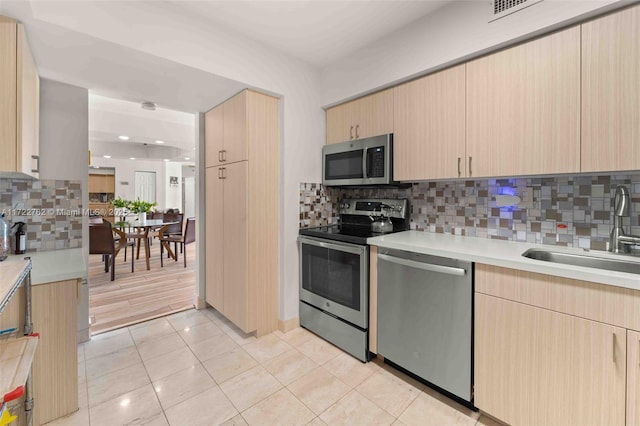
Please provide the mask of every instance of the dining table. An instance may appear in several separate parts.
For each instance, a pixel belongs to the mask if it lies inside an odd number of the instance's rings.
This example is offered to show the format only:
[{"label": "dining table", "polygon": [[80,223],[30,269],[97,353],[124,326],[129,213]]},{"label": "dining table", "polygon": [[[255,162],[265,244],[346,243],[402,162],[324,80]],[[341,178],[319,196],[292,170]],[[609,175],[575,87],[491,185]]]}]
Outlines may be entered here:
[{"label": "dining table", "polygon": [[[144,220],[137,219],[133,220],[128,220],[116,222],[114,225],[122,229],[136,229],[135,237],[128,233],[129,238],[135,238],[138,240],[137,247],[136,259],[139,259],[141,240],[144,240],[145,256],[147,270],[150,270],[150,253],[149,234],[150,230],[160,228],[166,225],[172,225],[180,222],[174,221],[165,221],[162,219],[146,219]],[[176,255],[171,249],[169,245],[165,245],[169,255],[171,258],[176,259]]]}]

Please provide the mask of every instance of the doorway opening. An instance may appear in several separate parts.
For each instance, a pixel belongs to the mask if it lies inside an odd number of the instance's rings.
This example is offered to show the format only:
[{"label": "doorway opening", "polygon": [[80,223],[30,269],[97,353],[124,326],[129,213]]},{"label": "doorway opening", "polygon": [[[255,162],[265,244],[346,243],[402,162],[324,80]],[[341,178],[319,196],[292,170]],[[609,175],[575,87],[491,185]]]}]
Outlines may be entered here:
[{"label": "doorway opening", "polygon": [[[124,234],[115,233],[114,245],[121,248],[116,255],[89,254],[89,308],[90,330],[93,335],[180,311],[193,308],[196,292],[197,259],[195,242],[187,238],[188,223],[194,224],[196,219],[195,198],[195,114],[160,108],[153,111],[141,109],[139,103],[105,97],[89,92],[89,145],[91,153],[90,175],[109,171],[111,186],[109,190],[89,188],[89,193],[97,192],[103,208],[90,222],[110,222],[110,226]],[[142,201],[153,206],[146,212],[139,212]],[[166,240],[164,245],[160,240],[161,235]],[[194,171],[184,175],[183,170]],[[111,269],[115,271],[111,281]],[[112,268],[111,255],[114,259]]]}]

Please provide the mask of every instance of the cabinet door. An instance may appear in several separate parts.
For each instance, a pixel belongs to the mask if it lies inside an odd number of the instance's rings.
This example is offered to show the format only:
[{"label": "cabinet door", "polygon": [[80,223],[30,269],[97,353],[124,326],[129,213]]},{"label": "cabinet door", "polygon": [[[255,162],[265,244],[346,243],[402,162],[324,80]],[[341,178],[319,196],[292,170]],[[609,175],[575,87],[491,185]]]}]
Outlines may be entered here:
[{"label": "cabinet door", "polygon": [[224,252],[224,234],[225,230],[223,209],[224,205],[223,179],[221,179],[222,167],[213,167],[211,168],[206,168],[205,174],[206,180],[206,185],[205,189],[206,195],[206,228],[205,251],[206,255],[205,272],[206,281],[205,300],[218,311],[224,313],[224,268],[223,264]]},{"label": "cabinet door", "polygon": [[16,107],[17,99],[17,52],[16,45],[17,41],[16,22],[12,19],[0,15],[0,151],[3,153],[0,156],[0,171],[17,171],[17,130],[16,126],[17,120],[17,111]]},{"label": "cabinet door", "polygon": [[393,98],[393,89],[389,89],[328,109],[326,113],[326,122],[327,144],[335,143],[364,138],[393,132],[394,125]]},{"label": "cabinet door", "polygon": [[465,64],[395,87],[394,91],[394,180],[421,180],[435,178],[454,178],[466,176],[465,139]]},{"label": "cabinet door", "polygon": [[102,186],[101,179],[101,175],[90,174],[89,177],[89,181],[88,185],[89,191],[87,192],[94,193],[99,193]]},{"label": "cabinet door", "polygon": [[115,175],[105,175],[105,181],[104,179],[105,188],[104,186],[105,191],[103,192],[114,194],[115,192]]},{"label": "cabinet door", "polygon": [[326,143],[329,144],[342,142],[354,139],[354,126],[352,123],[352,118],[353,102],[348,102],[348,103],[336,106],[331,108],[326,111]]},{"label": "cabinet door", "polygon": [[494,297],[476,293],[475,308],[475,405],[485,412],[509,424],[618,425],[625,425],[626,333],[624,329]]},{"label": "cabinet door", "polygon": [[224,148],[224,105],[220,105],[208,111],[205,115],[205,163],[206,167],[211,167],[219,164],[222,157],[222,151]]},{"label": "cabinet door", "polygon": [[636,6],[586,23],[582,25],[582,157],[581,171],[593,171],[631,170],[640,168],[640,6]]},{"label": "cabinet door", "polygon": [[[224,236],[223,240],[224,252],[223,258],[224,284],[224,315],[245,332],[252,332],[255,327],[251,317],[255,315],[255,309],[250,309],[249,297],[255,297],[254,293],[250,294],[248,286],[248,209],[247,205],[248,177],[248,163],[244,161],[224,166],[224,204],[223,208],[224,216]],[[253,214],[260,214],[258,211]]]},{"label": "cabinet door", "polygon": [[358,139],[380,135],[394,132],[394,114],[393,107],[394,103],[393,96],[393,88],[364,97],[353,102],[353,113],[352,123],[354,126],[354,138]]},{"label": "cabinet door", "polygon": [[246,160],[248,159],[247,126],[247,92],[244,91],[228,100],[224,103],[224,124],[223,132],[224,136],[223,163],[231,163]]},{"label": "cabinet door", "polygon": [[35,405],[33,424],[40,425],[78,410],[77,355],[77,309],[79,286],[77,279],[48,284],[36,285],[32,287],[32,312],[34,331],[41,334],[33,365],[33,380]]},{"label": "cabinet door", "polygon": [[640,425],[640,332],[628,330],[627,333],[627,417],[627,425]]},{"label": "cabinet door", "polygon": [[576,172],[580,171],[580,27],[574,27],[478,59],[467,63],[467,154],[472,160],[467,159],[469,176],[506,176]]},{"label": "cabinet door", "polygon": [[17,30],[17,69],[18,81],[17,112],[18,116],[17,127],[17,136],[19,155],[18,159],[20,163],[18,171],[29,175],[38,178],[39,173],[39,94],[40,80],[32,54],[27,41],[23,25],[19,24]]}]

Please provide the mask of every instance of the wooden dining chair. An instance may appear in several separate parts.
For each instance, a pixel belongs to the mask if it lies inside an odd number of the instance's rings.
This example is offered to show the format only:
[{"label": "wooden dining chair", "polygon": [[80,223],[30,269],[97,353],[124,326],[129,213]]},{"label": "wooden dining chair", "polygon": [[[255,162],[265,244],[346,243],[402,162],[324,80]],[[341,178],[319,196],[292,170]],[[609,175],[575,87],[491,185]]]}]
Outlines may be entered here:
[{"label": "wooden dining chair", "polygon": [[[177,222],[168,226],[168,228],[163,235],[167,236],[171,235],[172,236],[178,237],[182,236],[183,230],[183,223],[184,215],[181,213],[165,213],[163,217],[163,221],[168,222]],[[174,251],[177,251],[178,242],[174,242]]]},{"label": "wooden dining chair", "polygon": [[[161,243],[160,251],[161,267],[163,267],[164,247],[170,252],[170,248],[169,244],[173,241],[174,247],[179,244],[181,248],[181,252],[183,253],[184,265],[186,269],[187,263],[186,257],[187,255],[185,246],[195,241],[196,236],[195,227],[195,218],[188,218],[186,224],[183,235],[177,235],[165,234],[171,225],[165,225],[160,229],[158,238]],[[177,261],[177,249],[174,248],[175,261]]]},{"label": "wooden dining chair", "polygon": [[126,253],[127,247],[132,246],[131,263],[131,272],[134,272],[133,251],[133,243],[129,243],[125,234],[121,231],[112,227],[110,222],[106,221],[102,223],[89,224],[89,254],[99,254],[103,255],[105,264],[105,272],[109,272],[109,267],[111,270],[111,281],[115,280],[115,259],[120,250],[124,248]]}]

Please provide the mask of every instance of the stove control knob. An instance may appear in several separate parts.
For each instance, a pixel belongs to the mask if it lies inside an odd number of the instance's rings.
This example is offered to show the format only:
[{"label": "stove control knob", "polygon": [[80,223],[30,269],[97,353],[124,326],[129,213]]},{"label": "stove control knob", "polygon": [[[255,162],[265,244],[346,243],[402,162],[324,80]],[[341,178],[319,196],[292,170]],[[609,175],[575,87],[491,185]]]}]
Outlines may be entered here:
[{"label": "stove control knob", "polygon": [[339,207],[340,207],[341,210],[345,210],[350,208],[350,204],[346,202],[342,202],[344,203],[341,203]]}]

